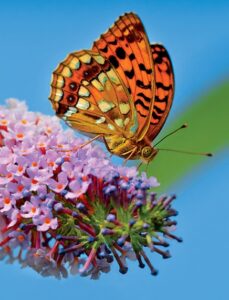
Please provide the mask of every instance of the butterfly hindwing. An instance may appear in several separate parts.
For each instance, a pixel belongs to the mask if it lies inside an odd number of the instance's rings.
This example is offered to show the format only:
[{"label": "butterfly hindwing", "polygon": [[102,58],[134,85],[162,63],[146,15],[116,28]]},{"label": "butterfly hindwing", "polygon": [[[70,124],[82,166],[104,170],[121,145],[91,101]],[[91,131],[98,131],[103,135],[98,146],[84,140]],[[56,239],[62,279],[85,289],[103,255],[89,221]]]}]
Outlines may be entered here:
[{"label": "butterfly hindwing", "polygon": [[91,135],[95,135],[99,134],[110,135],[114,134],[128,137],[132,134],[130,130],[131,126],[137,125],[134,120],[134,106],[130,99],[129,93],[116,71],[107,59],[95,52],[83,50],[69,54],[67,58],[61,63],[53,73],[53,78],[51,84],[52,88],[50,98],[54,108],[58,116],[65,120],[68,125],[78,130]]},{"label": "butterfly hindwing", "polygon": [[94,42],[92,50],[100,52],[102,55],[107,58],[117,71],[123,82],[131,94],[135,106],[137,111],[138,123],[138,129],[135,136],[137,140],[141,140],[144,136],[148,128],[152,111],[154,99],[154,74],[151,51],[148,39],[141,21],[135,13],[129,13],[120,17],[108,31],[100,36],[100,38]]},{"label": "butterfly hindwing", "polygon": [[151,142],[156,137],[162,128],[165,122],[170,110],[172,104],[174,92],[174,76],[172,64],[171,60],[167,51],[163,45],[157,44],[152,44],[151,47],[153,59],[155,74],[155,97],[153,109],[149,128],[146,134],[146,138]]}]

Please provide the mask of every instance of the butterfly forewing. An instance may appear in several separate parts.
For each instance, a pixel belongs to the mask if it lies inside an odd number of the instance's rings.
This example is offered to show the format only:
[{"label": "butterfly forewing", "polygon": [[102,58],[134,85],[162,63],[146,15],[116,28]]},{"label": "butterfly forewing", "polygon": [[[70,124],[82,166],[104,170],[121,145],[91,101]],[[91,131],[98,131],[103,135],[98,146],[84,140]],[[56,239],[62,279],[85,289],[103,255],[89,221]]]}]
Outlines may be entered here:
[{"label": "butterfly forewing", "polygon": [[93,45],[93,50],[97,51],[107,58],[108,58],[111,63],[117,71],[132,96],[137,111],[138,123],[138,128],[135,136],[137,140],[141,140],[144,136],[148,128],[153,107],[154,97],[154,76],[151,50],[148,39],[141,21],[134,13],[122,15],[107,32],[101,35],[101,36]]},{"label": "butterfly forewing", "polygon": [[116,71],[107,59],[97,53],[85,50],[72,53],[60,64],[54,72],[51,85],[52,87],[50,98],[58,116],[65,120],[70,126],[85,133],[92,135],[100,134],[109,135],[120,135],[127,138],[132,136],[131,127],[136,126],[134,118],[134,112],[135,110],[128,91]]}]

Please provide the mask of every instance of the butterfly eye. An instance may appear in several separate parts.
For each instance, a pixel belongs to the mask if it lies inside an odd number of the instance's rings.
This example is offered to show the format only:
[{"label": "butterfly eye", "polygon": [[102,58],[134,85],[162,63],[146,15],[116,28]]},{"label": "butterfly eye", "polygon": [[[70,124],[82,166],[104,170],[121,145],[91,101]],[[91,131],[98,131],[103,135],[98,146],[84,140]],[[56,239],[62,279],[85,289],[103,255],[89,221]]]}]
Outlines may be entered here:
[{"label": "butterfly eye", "polygon": [[149,146],[147,146],[143,148],[142,151],[142,156],[146,158],[150,156],[152,153],[152,148]]}]

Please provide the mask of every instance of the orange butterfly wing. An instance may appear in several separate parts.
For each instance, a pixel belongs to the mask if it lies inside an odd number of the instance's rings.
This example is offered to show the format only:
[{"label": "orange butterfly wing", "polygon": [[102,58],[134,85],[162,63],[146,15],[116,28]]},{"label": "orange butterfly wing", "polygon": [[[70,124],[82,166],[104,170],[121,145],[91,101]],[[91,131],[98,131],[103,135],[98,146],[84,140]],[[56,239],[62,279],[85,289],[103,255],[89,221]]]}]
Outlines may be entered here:
[{"label": "orange butterfly wing", "polygon": [[108,135],[117,135],[128,138],[133,135],[130,129],[134,124],[134,107],[132,102],[130,102],[129,94],[123,83],[107,59],[103,58],[99,53],[88,50],[81,50],[68,55],[64,61],[60,63],[54,72],[51,84],[51,93],[49,98],[57,115],[64,120],[70,126],[90,136],[99,134]]},{"label": "orange butterfly wing", "polygon": [[158,44],[150,45],[141,21],[133,12],[120,17],[110,29],[94,42],[92,50],[83,50],[72,53],[60,64],[53,74],[52,87],[50,99],[57,114],[65,120],[70,126],[90,135],[100,134],[116,136],[121,140],[135,137],[136,144],[144,139],[147,144],[151,143],[160,131],[163,126],[171,107],[174,91],[174,78],[171,60],[165,48]]},{"label": "orange butterfly wing", "polygon": [[162,128],[165,122],[171,108],[172,103],[174,94],[174,85],[175,87],[173,69],[171,60],[167,51],[162,45],[158,44],[153,44],[155,45],[151,45],[154,67],[155,75],[155,79],[154,77],[156,87],[155,92],[155,97],[150,125],[145,137],[145,138],[151,142],[158,134]]},{"label": "orange butterfly wing", "polygon": [[141,21],[138,16],[132,13],[128,13],[120,17],[108,31],[100,36],[98,40],[94,42],[92,49],[94,51],[98,51],[102,56],[106,57],[115,68],[129,92],[132,98],[137,111],[138,123],[138,127],[135,135],[140,141],[145,135],[149,125],[153,108],[155,91],[154,74],[151,50],[149,42]]}]

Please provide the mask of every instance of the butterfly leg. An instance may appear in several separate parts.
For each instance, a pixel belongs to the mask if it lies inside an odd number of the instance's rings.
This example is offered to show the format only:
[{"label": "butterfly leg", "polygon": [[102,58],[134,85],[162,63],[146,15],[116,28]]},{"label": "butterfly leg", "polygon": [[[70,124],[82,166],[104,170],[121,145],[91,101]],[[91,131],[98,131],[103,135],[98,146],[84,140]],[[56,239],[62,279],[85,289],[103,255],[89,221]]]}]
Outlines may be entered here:
[{"label": "butterfly leg", "polygon": [[100,134],[96,136],[90,140],[83,144],[78,147],[80,149],[89,144],[95,140],[100,139],[98,138],[103,137],[103,134]]},{"label": "butterfly leg", "polygon": [[76,151],[83,148],[84,147],[91,143],[95,140],[98,139],[104,135],[102,134],[100,134],[96,136],[83,144],[79,146],[75,147],[71,149],[65,150],[64,149],[60,151],[63,152],[68,152],[72,151],[70,152]]},{"label": "butterfly leg", "polygon": [[134,155],[137,150],[137,147],[135,147],[130,153],[124,161],[123,164],[123,166],[125,166],[128,160]]}]

